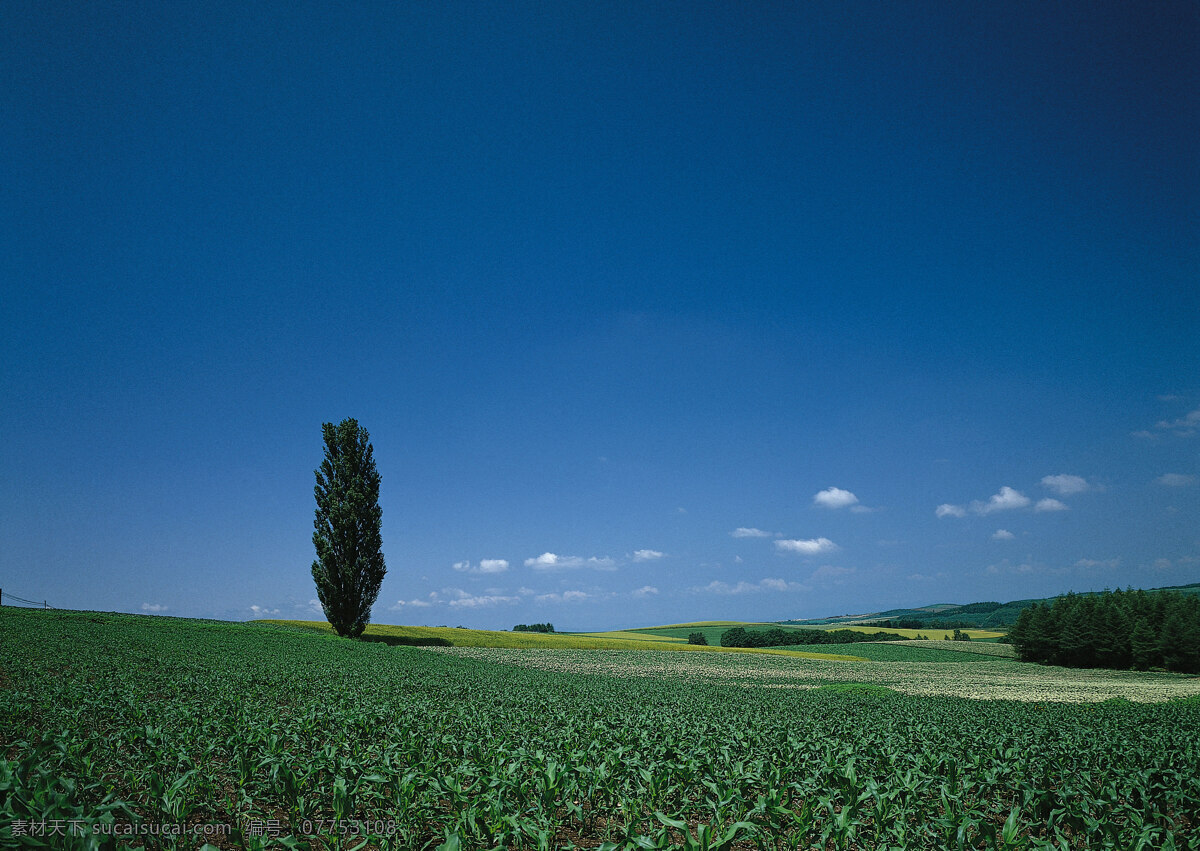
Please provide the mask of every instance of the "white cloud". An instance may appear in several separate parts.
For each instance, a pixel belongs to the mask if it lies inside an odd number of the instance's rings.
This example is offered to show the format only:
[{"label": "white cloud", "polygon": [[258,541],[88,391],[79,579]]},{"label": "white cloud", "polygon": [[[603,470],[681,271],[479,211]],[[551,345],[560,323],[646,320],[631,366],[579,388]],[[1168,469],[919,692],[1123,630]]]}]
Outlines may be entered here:
[{"label": "white cloud", "polygon": [[711,593],[721,595],[736,595],[766,591],[785,592],[798,592],[810,590],[807,586],[794,582],[773,578],[765,578],[756,583],[740,581],[735,585],[716,580],[712,581],[707,586],[691,588],[692,592],[703,593]]},{"label": "white cloud", "polygon": [[1005,529],[998,529],[990,536],[995,540],[1011,540],[1015,537],[1013,533]]},{"label": "white cloud", "polygon": [[810,578],[811,581],[824,582],[832,581],[837,582],[842,580],[847,576],[856,572],[856,568],[850,567],[851,568],[829,565],[824,565],[816,569]]},{"label": "white cloud", "polygon": [[1115,568],[1119,566],[1120,562],[1120,558],[1113,558],[1104,560],[1080,559],[1075,563],[1075,567],[1087,569],[1098,568]]},{"label": "white cloud", "polygon": [[256,617],[260,617],[268,615],[280,614],[280,609],[271,609],[251,604],[250,609]]},{"label": "white cloud", "polygon": [[590,595],[583,591],[577,590],[569,590],[561,593],[550,593],[540,595],[534,598],[538,602],[580,602],[584,600],[589,599]]},{"label": "white cloud", "polygon": [[1155,480],[1157,483],[1168,487],[1183,487],[1191,484],[1196,481],[1196,477],[1192,475],[1173,473],[1168,473],[1160,476]]},{"label": "white cloud", "polygon": [[764,538],[775,537],[775,533],[773,533],[750,527],[739,527],[730,533],[733,538]]},{"label": "white cloud", "polygon": [[463,561],[457,562],[452,565],[456,571],[478,574],[491,574],[500,573],[508,570],[509,566],[509,562],[504,559],[482,559],[477,566],[468,561]]},{"label": "white cloud", "polygon": [[935,513],[938,518],[941,518],[949,516],[954,517],[964,517],[966,513],[965,509],[961,506],[950,504],[942,504],[936,507]]},{"label": "white cloud", "polygon": [[997,494],[992,495],[986,503],[978,500],[972,502],[970,507],[972,512],[981,515],[987,515],[998,511],[1009,510],[1027,507],[1032,501],[1019,491],[1007,486],[1002,486]]},{"label": "white cloud", "polygon": [[422,608],[429,607],[442,602],[437,591],[429,593],[428,600],[419,599],[415,599],[407,601],[403,600],[398,600],[389,608],[392,610],[399,610],[407,606],[410,607]]},{"label": "white cloud", "polygon": [[659,589],[653,586],[646,585],[632,592],[630,595],[636,598],[645,598],[659,593]]},{"label": "white cloud", "polygon": [[586,559],[576,556],[560,556],[548,551],[537,557],[524,560],[525,566],[544,571],[563,569],[572,569],[585,567],[600,570],[614,570],[617,566],[613,559],[606,557],[602,558],[590,557]]},{"label": "white cloud", "polygon": [[636,562],[642,562],[660,559],[664,557],[665,553],[651,549],[641,549],[634,552],[633,559]]},{"label": "white cloud", "polygon": [[1034,507],[1035,511],[1042,512],[1064,511],[1069,510],[1068,506],[1059,500],[1051,498],[1045,498],[1038,501]]},{"label": "white cloud", "polygon": [[775,541],[776,548],[781,551],[797,553],[805,555],[815,555],[834,551],[839,548],[829,538],[821,537],[816,539],[794,540],[781,540]]},{"label": "white cloud", "polygon": [[159,613],[168,610],[168,606],[159,604],[144,603],[141,604],[141,610],[145,612],[154,613]]},{"label": "white cloud", "polygon": [[1196,434],[1200,427],[1200,407],[1188,413],[1184,417],[1169,421],[1165,420],[1155,424],[1157,429],[1169,431],[1178,436],[1187,437]]},{"label": "white cloud", "polygon": [[1041,485],[1063,496],[1067,496],[1086,491],[1090,488],[1087,480],[1081,476],[1069,474],[1061,474],[1057,475],[1046,476],[1041,479]]},{"label": "white cloud", "polygon": [[[459,608],[478,608],[519,602],[520,598],[516,596],[510,596],[497,593],[486,593],[482,595],[473,595],[461,589],[449,588],[444,591],[450,598],[447,603],[452,607]],[[496,589],[488,589],[494,592]]]},{"label": "white cloud", "polygon": [[833,509],[856,505],[859,501],[858,497],[850,491],[835,487],[831,487],[817,493],[813,498],[814,504]]}]

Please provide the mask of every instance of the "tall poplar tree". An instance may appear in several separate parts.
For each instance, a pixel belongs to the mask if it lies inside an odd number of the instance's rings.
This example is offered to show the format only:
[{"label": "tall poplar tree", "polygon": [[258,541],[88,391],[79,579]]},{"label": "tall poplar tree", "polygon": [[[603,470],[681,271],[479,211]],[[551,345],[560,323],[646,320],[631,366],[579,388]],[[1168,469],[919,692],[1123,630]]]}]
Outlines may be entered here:
[{"label": "tall poplar tree", "polygon": [[368,432],[354,419],[348,418],[337,425],[323,423],[325,458],[316,472],[316,504],[314,542],[317,557],[312,566],[312,574],[327,620],[340,636],[359,637],[369,622],[371,609],[378,595],[386,570],[381,547],[381,509],[379,505],[380,476],[376,468]]}]

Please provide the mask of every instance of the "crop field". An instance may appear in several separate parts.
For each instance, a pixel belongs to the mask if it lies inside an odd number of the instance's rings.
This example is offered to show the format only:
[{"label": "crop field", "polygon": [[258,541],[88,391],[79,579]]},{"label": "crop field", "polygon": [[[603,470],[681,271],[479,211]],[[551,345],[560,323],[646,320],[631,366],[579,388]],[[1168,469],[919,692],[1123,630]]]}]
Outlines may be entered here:
[{"label": "crop field", "polygon": [[[836,653],[769,648],[729,648],[689,645],[685,640],[663,635],[645,635],[632,631],[614,631],[595,633],[550,633],[494,631],[444,627],[397,626],[371,624],[365,629],[368,636],[443,639],[458,647],[521,649],[662,650],[734,653],[757,652],[832,660],[857,661],[857,657]],[[333,637],[333,630],[327,622],[268,620],[257,623],[303,629]]]},{"label": "crop field", "polygon": [[[960,665],[900,662],[845,663],[760,653],[401,647],[341,640],[310,630],[136,616],[0,608],[0,847],[75,849],[123,848],[462,849],[953,849],[1198,849],[1200,837],[1200,680],[1183,676],[1062,671],[999,660]],[[961,697],[963,678],[991,684],[983,700]]]},{"label": "crop field", "polygon": [[[1015,657],[997,654],[964,653],[945,647],[952,642],[930,641],[927,646],[910,646],[915,644],[926,645],[926,642],[905,642],[862,642],[845,646],[846,652],[862,659],[877,662],[919,662],[961,664],[972,664]],[[808,652],[828,649],[830,645],[787,645],[780,648]],[[1002,647],[1012,653],[1012,648],[1004,645],[985,645]],[[966,642],[954,642],[960,645]]]},{"label": "crop field", "polygon": [[[839,629],[865,633],[884,631],[902,636],[907,639],[916,639],[918,634],[931,640],[950,639],[954,630],[936,630],[890,629],[841,624],[801,626],[773,623],[728,622],[679,625],[632,630],[628,632],[646,636],[675,637],[685,640],[691,632],[703,633],[710,645],[719,645],[721,633],[738,625],[748,630],[776,629],[793,630],[798,633],[796,645],[804,645],[803,634],[807,631],[825,631]],[[969,629],[964,631],[975,641],[990,641],[1003,635],[1003,633],[991,630]]]}]

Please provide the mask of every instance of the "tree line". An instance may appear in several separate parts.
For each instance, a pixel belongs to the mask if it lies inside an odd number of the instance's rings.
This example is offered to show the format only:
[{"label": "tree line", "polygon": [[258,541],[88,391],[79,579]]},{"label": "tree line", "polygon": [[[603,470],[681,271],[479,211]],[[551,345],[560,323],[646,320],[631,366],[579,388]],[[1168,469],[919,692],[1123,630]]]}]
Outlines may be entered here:
[{"label": "tree line", "polygon": [[553,624],[549,622],[544,623],[524,624],[518,624],[514,626],[512,631],[544,633],[554,633],[555,631]]},{"label": "tree line", "polygon": [[1036,604],[1022,611],[1007,637],[1022,660],[1069,667],[1129,669],[1200,673],[1200,596],[1169,592],[1150,593],[1131,590],[1094,594],[1069,594],[1046,604]]},{"label": "tree line", "polygon": [[744,627],[734,627],[721,633],[720,644],[725,647],[769,647],[789,645],[844,644],[872,641],[886,641],[905,640],[905,636],[895,633],[884,632],[866,633],[850,630],[787,630],[780,628],[747,631]]}]

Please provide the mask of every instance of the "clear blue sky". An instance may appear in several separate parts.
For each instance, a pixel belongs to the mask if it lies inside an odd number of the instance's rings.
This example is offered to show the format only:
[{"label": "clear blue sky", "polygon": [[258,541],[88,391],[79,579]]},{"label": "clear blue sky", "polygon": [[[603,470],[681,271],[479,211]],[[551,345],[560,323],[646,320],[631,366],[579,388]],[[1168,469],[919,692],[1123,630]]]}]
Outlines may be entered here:
[{"label": "clear blue sky", "polygon": [[13,0],[0,6],[0,239],[0,588],[63,607],[227,618],[310,617],[314,469],[322,459],[321,423],[354,416],[370,431],[381,475],[386,575],[374,621],[496,627],[549,619],[561,629],[595,629],[713,618],[781,619],[949,601],[1006,600],[1076,590],[1200,582],[1200,7],[1193,2],[1131,3],[86,3]]}]

